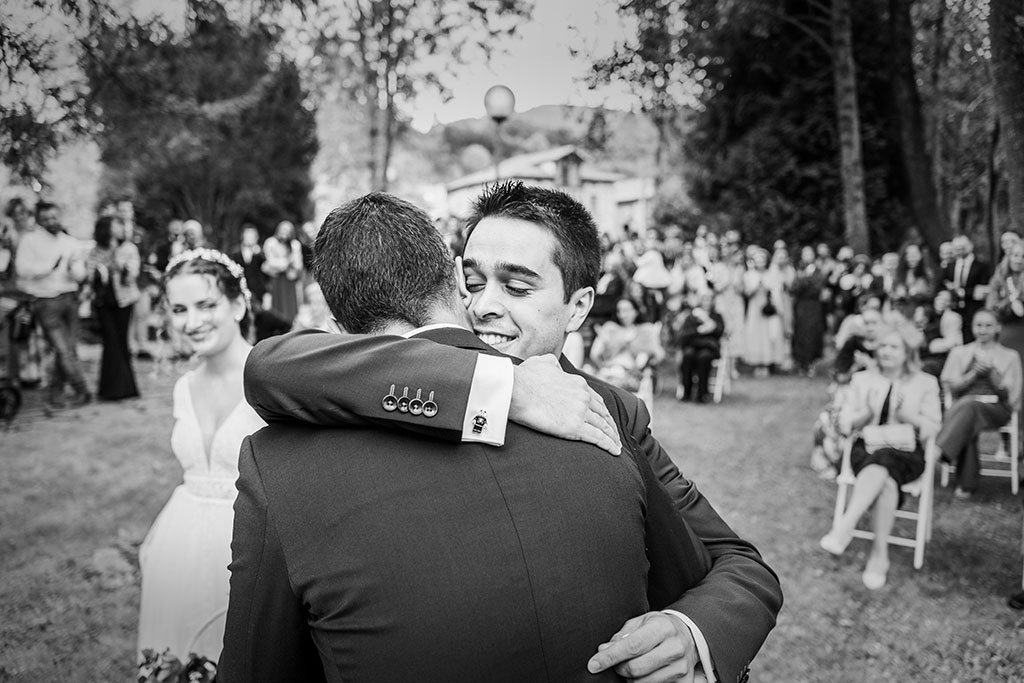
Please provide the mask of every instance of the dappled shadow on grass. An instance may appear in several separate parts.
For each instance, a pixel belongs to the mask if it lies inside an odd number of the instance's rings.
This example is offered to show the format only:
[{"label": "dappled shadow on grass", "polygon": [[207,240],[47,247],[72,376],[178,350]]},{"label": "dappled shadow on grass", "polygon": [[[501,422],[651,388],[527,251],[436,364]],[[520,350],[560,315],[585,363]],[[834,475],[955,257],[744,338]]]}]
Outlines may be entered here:
[{"label": "dappled shadow on grass", "polygon": [[[894,547],[888,586],[873,594],[860,581],[868,544],[859,540],[838,560],[818,549],[817,541],[830,525],[836,486],[820,479],[808,468],[811,422],[827,396],[825,380],[794,377],[741,378],[720,405],[681,404],[672,398],[666,385],[655,402],[655,432],[671,455],[740,534],[754,541],[781,578],[787,599],[777,627],[752,665],[752,680],[764,683],[1019,681],[1024,670],[1024,615],[1006,608],[1005,596],[1019,584],[1020,501],[1010,496],[1005,480],[985,481],[977,497],[966,503],[953,499],[949,489],[937,490],[934,536],[921,571],[913,570],[911,550]],[[138,604],[137,545],[182,474],[169,449],[171,387],[175,378],[139,372],[144,399],[124,404],[95,404],[46,420],[27,421],[2,438],[4,474],[0,479],[0,574],[0,598],[5,618],[0,623],[0,681],[131,680]]]},{"label": "dappled shadow on grass", "polygon": [[663,395],[656,403],[655,432],[684,472],[692,478],[737,532],[755,542],[782,580],[786,601],[779,622],[752,666],[751,680],[770,683],[857,683],[881,681],[1024,681],[1024,614],[1005,607],[1006,596],[1020,585],[1021,500],[1010,495],[1006,480],[985,479],[979,493],[969,503],[953,499],[950,489],[937,489],[934,532],[921,571],[913,569],[913,550],[892,547],[888,585],[873,593],[860,582],[870,543],[856,539],[841,559],[819,550],[817,541],[830,528],[836,485],[818,478],[808,467],[812,423],[826,398],[826,380],[795,377],[742,378],[734,384],[734,393],[717,406],[682,405]]}]

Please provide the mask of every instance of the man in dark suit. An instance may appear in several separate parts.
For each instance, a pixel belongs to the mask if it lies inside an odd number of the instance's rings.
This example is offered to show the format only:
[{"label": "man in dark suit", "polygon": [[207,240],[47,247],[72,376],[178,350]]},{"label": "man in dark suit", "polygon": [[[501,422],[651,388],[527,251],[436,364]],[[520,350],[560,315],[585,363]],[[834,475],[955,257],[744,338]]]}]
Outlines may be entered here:
[{"label": "man in dark suit", "polygon": [[262,306],[264,295],[267,290],[266,281],[267,275],[262,271],[265,260],[260,244],[260,237],[257,227],[249,222],[244,222],[241,229],[241,240],[237,249],[233,250],[230,254],[231,259],[241,266],[255,306]]},{"label": "man in dark suit", "polygon": [[[611,670],[595,677],[586,667],[595,648],[629,616],[670,601],[705,577],[712,561],[694,534],[680,521],[671,500],[627,435],[621,457],[613,457],[590,445],[554,439],[510,423],[504,448],[429,440],[395,429],[322,429],[296,421],[275,424],[245,439],[241,451],[231,569],[231,593],[218,681],[495,681],[499,682],[616,680]],[[317,276],[337,321],[352,332],[378,334],[416,334],[478,353],[495,354],[468,330],[450,254],[424,213],[388,195],[374,194],[337,209],[327,219],[317,243]],[[446,400],[434,390],[426,400],[418,394],[383,406],[432,419]]]},{"label": "man in dark suit", "polygon": [[[984,306],[992,273],[990,264],[975,257],[973,243],[967,235],[959,235],[953,239],[954,258],[943,271],[944,287],[950,291],[953,297],[953,309],[966,321],[972,321],[974,314]],[[970,325],[964,325],[964,344],[973,341],[973,334],[970,329]]]},{"label": "man in dark suit", "polygon": [[680,325],[677,338],[677,343],[681,353],[679,368],[680,383],[683,389],[681,400],[703,403],[711,399],[709,391],[709,380],[714,360],[720,357],[720,341],[724,331],[724,320],[714,307],[714,294],[709,291],[701,295],[699,303],[686,314]]},{"label": "man in dark suit", "polygon": [[[647,612],[625,622],[611,645],[592,658],[595,671],[614,666],[619,674],[631,679],[657,673],[661,680],[674,680],[701,664],[709,680],[744,681],[749,663],[774,625],[782,600],[778,579],[751,544],[734,533],[690,480],[684,478],[649,429],[650,416],[645,405],[633,396],[588,377],[591,385],[613,409],[620,426],[643,450],[654,471],[672,495],[680,517],[692,527],[713,559],[708,576],[663,612]],[[475,332],[503,352],[537,361],[559,354],[566,334],[578,328],[590,309],[600,261],[599,239],[591,216],[578,202],[559,192],[505,183],[480,198],[470,222],[465,251],[466,297]],[[459,351],[412,341],[349,339],[336,335],[306,333],[268,340],[256,346],[247,365],[247,399],[267,421],[301,419],[324,425],[395,420],[395,424],[448,439],[460,439],[475,413],[465,408],[475,365]],[[400,384],[445,383],[445,397],[455,405],[429,419],[384,408],[379,395],[387,392],[389,372]],[[380,357],[387,357],[387,371],[379,370]],[[564,370],[578,372],[562,359]],[[498,421],[487,417],[487,430]]]}]

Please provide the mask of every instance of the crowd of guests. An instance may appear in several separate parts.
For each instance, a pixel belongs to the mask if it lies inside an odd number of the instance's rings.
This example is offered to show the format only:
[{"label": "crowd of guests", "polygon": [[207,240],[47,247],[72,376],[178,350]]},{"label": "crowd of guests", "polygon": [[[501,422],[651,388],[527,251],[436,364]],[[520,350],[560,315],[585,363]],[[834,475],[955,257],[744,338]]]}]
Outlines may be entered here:
[{"label": "crowd of guests", "polygon": [[[100,399],[115,401],[139,396],[132,360],[152,359],[159,365],[190,357],[193,353],[169,325],[162,305],[162,277],[168,263],[183,252],[208,246],[206,230],[197,220],[171,220],[162,235],[136,223],[133,203],[127,198],[101,206],[89,240],[73,236],[62,223],[60,206],[19,194],[6,201],[0,227],[0,357],[6,360],[0,373],[4,386],[43,387],[47,412]],[[294,223],[282,220],[265,240],[251,221],[240,226],[239,241],[229,256],[242,267],[253,292],[254,336],[255,340],[300,327],[326,328],[331,322],[322,297],[308,272],[316,228],[308,222],[297,236]],[[76,342],[89,333],[103,345],[98,378],[94,382],[84,377]]]}]

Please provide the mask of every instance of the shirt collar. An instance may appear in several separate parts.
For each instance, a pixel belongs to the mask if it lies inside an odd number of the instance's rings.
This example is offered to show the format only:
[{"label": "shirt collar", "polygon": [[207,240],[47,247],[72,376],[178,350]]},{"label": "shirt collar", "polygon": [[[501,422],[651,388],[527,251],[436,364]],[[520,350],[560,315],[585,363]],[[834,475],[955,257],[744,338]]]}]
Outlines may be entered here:
[{"label": "shirt collar", "polygon": [[407,338],[412,337],[431,330],[448,328],[452,328],[460,330],[466,330],[466,328],[452,323],[436,323],[434,324],[429,324],[404,333],[400,336]]}]

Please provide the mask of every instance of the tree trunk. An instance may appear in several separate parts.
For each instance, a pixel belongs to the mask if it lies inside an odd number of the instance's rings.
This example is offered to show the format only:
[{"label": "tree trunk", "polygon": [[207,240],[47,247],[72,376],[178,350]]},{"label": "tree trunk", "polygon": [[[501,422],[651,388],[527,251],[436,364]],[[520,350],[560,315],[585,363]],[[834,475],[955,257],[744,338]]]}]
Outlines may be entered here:
[{"label": "tree trunk", "polygon": [[939,2],[936,9],[938,14],[936,18],[930,69],[930,89],[937,102],[928,121],[929,131],[930,149],[933,161],[933,182],[937,192],[937,199],[940,209],[953,223],[955,214],[952,210],[949,188],[945,175],[945,162],[947,152],[944,144],[943,125],[943,115],[947,108],[942,92],[941,76],[946,66],[948,52],[946,48],[946,2]]},{"label": "tree trunk", "polygon": [[986,200],[984,210],[984,221],[989,235],[995,237],[995,205],[999,180],[996,158],[1000,139],[1000,122],[997,116],[992,127],[986,167]]},{"label": "tree trunk", "polygon": [[937,256],[939,243],[949,239],[951,233],[947,217],[939,208],[938,197],[933,180],[933,165],[925,143],[922,107],[917,87],[912,56],[914,41],[914,35],[910,12],[913,0],[890,0],[890,30],[893,56],[891,77],[900,133],[901,151],[909,189],[911,209],[918,229],[933,256]]},{"label": "tree trunk", "polygon": [[1020,0],[989,0],[989,31],[991,47],[995,100],[1001,126],[1005,161],[1004,177],[1008,193],[1008,229],[1024,234],[1024,3]]},{"label": "tree trunk", "polygon": [[868,254],[870,249],[864,190],[864,175],[859,114],[856,87],[856,74],[853,56],[852,33],[850,14],[850,0],[832,0],[832,33],[834,49],[834,81],[841,154],[841,174],[843,186],[844,230],[846,244],[859,254]]}]

